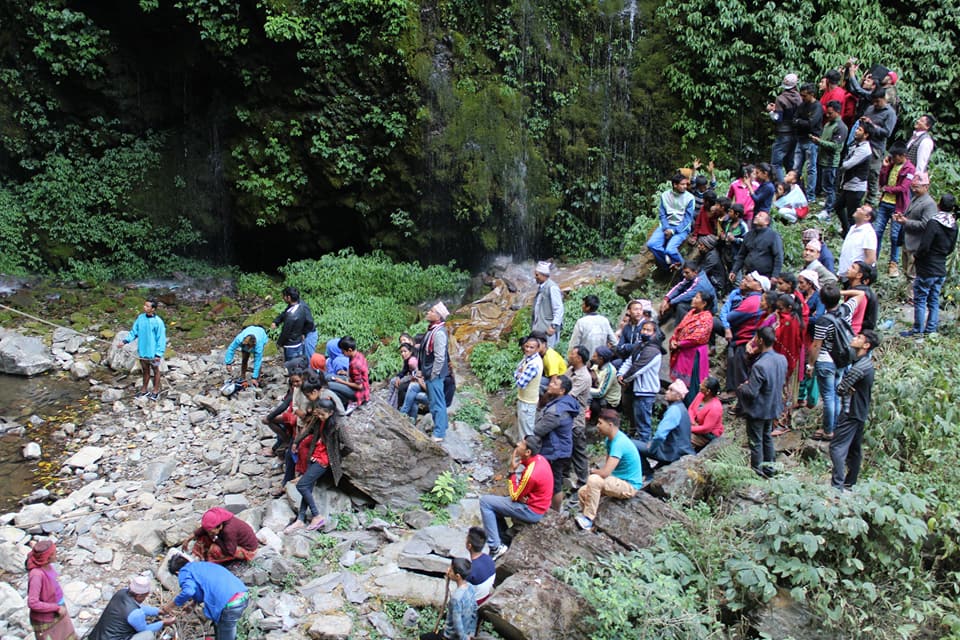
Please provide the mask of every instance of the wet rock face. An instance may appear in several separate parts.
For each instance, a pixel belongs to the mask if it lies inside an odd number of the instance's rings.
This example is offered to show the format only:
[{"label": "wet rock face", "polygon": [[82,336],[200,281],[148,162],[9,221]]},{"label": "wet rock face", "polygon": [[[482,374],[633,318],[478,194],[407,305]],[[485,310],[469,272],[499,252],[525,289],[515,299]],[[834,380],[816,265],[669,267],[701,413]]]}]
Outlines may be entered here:
[{"label": "wet rock face", "polygon": [[43,373],[53,368],[56,364],[49,350],[39,338],[27,337],[15,332],[0,329],[0,373],[24,376],[31,376]]}]

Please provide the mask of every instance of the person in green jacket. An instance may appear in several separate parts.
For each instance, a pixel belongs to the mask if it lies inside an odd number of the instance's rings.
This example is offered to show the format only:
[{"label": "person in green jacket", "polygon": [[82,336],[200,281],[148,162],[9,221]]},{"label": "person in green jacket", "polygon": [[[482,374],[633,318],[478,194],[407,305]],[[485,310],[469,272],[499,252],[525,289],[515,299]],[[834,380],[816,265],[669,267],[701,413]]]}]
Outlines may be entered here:
[{"label": "person in green jacket", "polygon": [[[143,313],[138,316],[133,325],[131,330],[123,340],[123,344],[128,344],[134,340],[138,340],[138,355],[140,359],[142,375],[142,388],[136,397],[147,397],[152,400],[157,400],[159,396],[160,382],[160,368],[166,348],[166,336],[165,325],[162,319],[156,315],[157,301],[148,299],[143,304]],[[148,388],[152,378],[153,391],[148,394]]]}]

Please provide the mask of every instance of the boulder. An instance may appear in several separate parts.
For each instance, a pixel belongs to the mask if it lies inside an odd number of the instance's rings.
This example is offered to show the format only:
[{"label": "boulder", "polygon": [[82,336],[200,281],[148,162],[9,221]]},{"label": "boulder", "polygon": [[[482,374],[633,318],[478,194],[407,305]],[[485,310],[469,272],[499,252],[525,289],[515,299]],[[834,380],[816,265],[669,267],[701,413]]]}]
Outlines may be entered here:
[{"label": "boulder", "polygon": [[146,465],[143,475],[144,479],[152,483],[156,486],[160,486],[169,479],[178,465],[177,461],[170,458],[159,458]]},{"label": "boulder", "polygon": [[375,579],[374,585],[382,600],[400,600],[416,606],[438,606],[443,602],[445,585],[444,579],[426,576],[397,569],[399,570],[381,575]]},{"label": "boulder", "polygon": [[0,373],[25,376],[31,376],[43,373],[53,368],[56,364],[49,350],[39,338],[27,337],[15,332],[6,332],[0,339]]},{"label": "boulder", "polygon": [[689,523],[688,518],[668,504],[640,490],[634,498],[626,500],[614,499],[607,497],[602,498],[594,527],[619,544],[630,549],[638,549],[648,547],[654,542],[657,531],[668,524],[674,522]]},{"label": "boulder", "polygon": [[[25,630],[30,628],[27,614],[28,610],[25,599],[20,595],[16,589],[5,581],[0,581],[0,621],[5,621],[19,626]],[[21,637],[29,637],[25,635]]]},{"label": "boulder", "polygon": [[88,378],[93,373],[93,363],[89,360],[75,360],[71,363],[69,371],[72,377],[77,380]]},{"label": "boulder", "polygon": [[352,635],[352,620],[349,616],[343,615],[317,615],[308,619],[309,626],[308,631],[309,636],[315,640],[344,640]]},{"label": "boulder", "polygon": [[702,498],[707,487],[707,474],[704,467],[704,458],[696,455],[688,455],[662,468],[658,467],[655,472],[652,482],[645,487],[645,491],[656,497],[665,499],[678,498],[690,503]]},{"label": "boulder", "polygon": [[657,267],[654,257],[649,251],[645,250],[639,254],[631,257],[625,266],[615,286],[616,292],[621,296],[629,299],[634,291],[646,285]]},{"label": "boulder", "polygon": [[751,617],[754,621],[753,628],[761,637],[780,638],[790,638],[794,640],[826,640],[836,637],[836,633],[825,630],[822,620],[815,614],[792,598],[786,590],[778,588],[777,593],[772,599],[757,610]]},{"label": "boulder", "polygon": [[17,543],[7,542],[0,542],[0,571],[16,574],[25,573],[25,561],[30,551],[29,547]]},{"label": "boulder", "polygon": [[491,622],[498,633],[508,640],[554,640],[558,638],[590,638],[592,630],[585,620],[594,613],[587,601],[572,588],[555,578],[547,570],[539,569],[525,570],[512,575],[496,588],[491,597],[480,610],[482,616]]},{"label": "boulder", "polygon": [[609,537],[581,530],[569,514],[550,510],[541,521],[533,525],[524,525],[517,534],[510,545],[509,551],[499,560],[498,569],[505,575],[512,575],[534,566],[550,572],[557,568],[569,566],[576,559],[596,560],[601,557],[623,552],[624,548],[614,543]]},{"label": "boulder", "polygon": [[413,428],[408,418],[380,398],[374,399],[347,417],[344,430],[346,443],[350,451],[343,459],[343,472],[353,485],[379,503],[395,508],[419,506],[420,494],[431,490],[440,473],[450,468],[450,458],[431,438]]},{"label": "boulder", "polygon": [[120,331],[115,337],[107,353],[107,359],[106,363],[109,368],[115,371],[124,372],[131,372],[135,370],[139,367],[139,359],[137,353],[137,346],[136,341],[129,344],[124,345],[122,341],[130,332],[124,331]]}]

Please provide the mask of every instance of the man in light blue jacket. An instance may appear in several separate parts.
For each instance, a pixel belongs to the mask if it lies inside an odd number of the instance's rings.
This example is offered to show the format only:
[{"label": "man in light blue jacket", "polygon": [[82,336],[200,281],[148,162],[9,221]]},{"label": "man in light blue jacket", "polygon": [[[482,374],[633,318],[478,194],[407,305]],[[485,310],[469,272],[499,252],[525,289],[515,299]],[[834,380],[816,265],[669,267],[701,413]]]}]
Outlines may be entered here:
[{"label": "man in light blue jacket", "polygon": [[[140,360],[142,375],[142,388],[136,397],[147,397],[152,400],[157,400],[159,396],[160,380],[160,367],[166,348],[166,334],[165,325],[162,319],[156,315],[157,304],[155,300],[149,299],[144,302],[143,313],[138,316],[133,325],[131,330],[123,340],[124,344],[128,344],[134,340],[138,340],[138,355]],[[151,379],[153,383],[153,391],[148,394],[148,389]]]},{"label": "man in light blue jacket", "polygon": [[258,387],[263,355],[263,351],[268,339],[266,331],[260,326],[251,325],[243,329],[233,340],[225,352],[224,362],[228,367],[233,364],[234,356],[237,349],[241,349],[241,378],[245,379],[251,352],[254,357],[251,380],[252,384]]}]

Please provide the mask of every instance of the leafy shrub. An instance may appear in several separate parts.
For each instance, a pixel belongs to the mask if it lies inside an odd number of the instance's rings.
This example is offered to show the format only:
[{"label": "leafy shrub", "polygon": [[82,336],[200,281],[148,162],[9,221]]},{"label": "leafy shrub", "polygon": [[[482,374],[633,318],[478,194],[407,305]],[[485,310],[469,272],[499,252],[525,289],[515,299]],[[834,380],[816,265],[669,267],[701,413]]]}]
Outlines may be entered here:
[{"label": "leafy shrub", "polygon": [[471,369],[478,379],[486,392],[492,393],[502,388],[511,386],[514,382],[513,373],[523,356],[521,349],[514,342],[502,348],[494,343],[482,342],[474,346],[469,355],[469,362]]},{"label": "leafy shrub", "polygon": [[237,292],[239,296],[243,296],[261,298],[279,297],[279,292],[281,288],[275,280],[266,274],[260,273],[242,273],[237,276],[236,283]]},{"label": "leafy shrub", "polygon": [[423,507],[429,511],[437,513],[443,510],[448,506],[458,502],[466,495],[467,486],[466,477],[454,474],[450,471],[444,471],[437,478],[432,489],[427,493],[421,495],[420,500]]},{"label": "leafy shrub", "polygon": [[455,420],[464,422],[472,427],[476,428],[486,423],[488,419],[488,410],[483,400],[477,397],[469,390],[461,388],[457,390],[460,397],[460,406],[454,416]]}]

